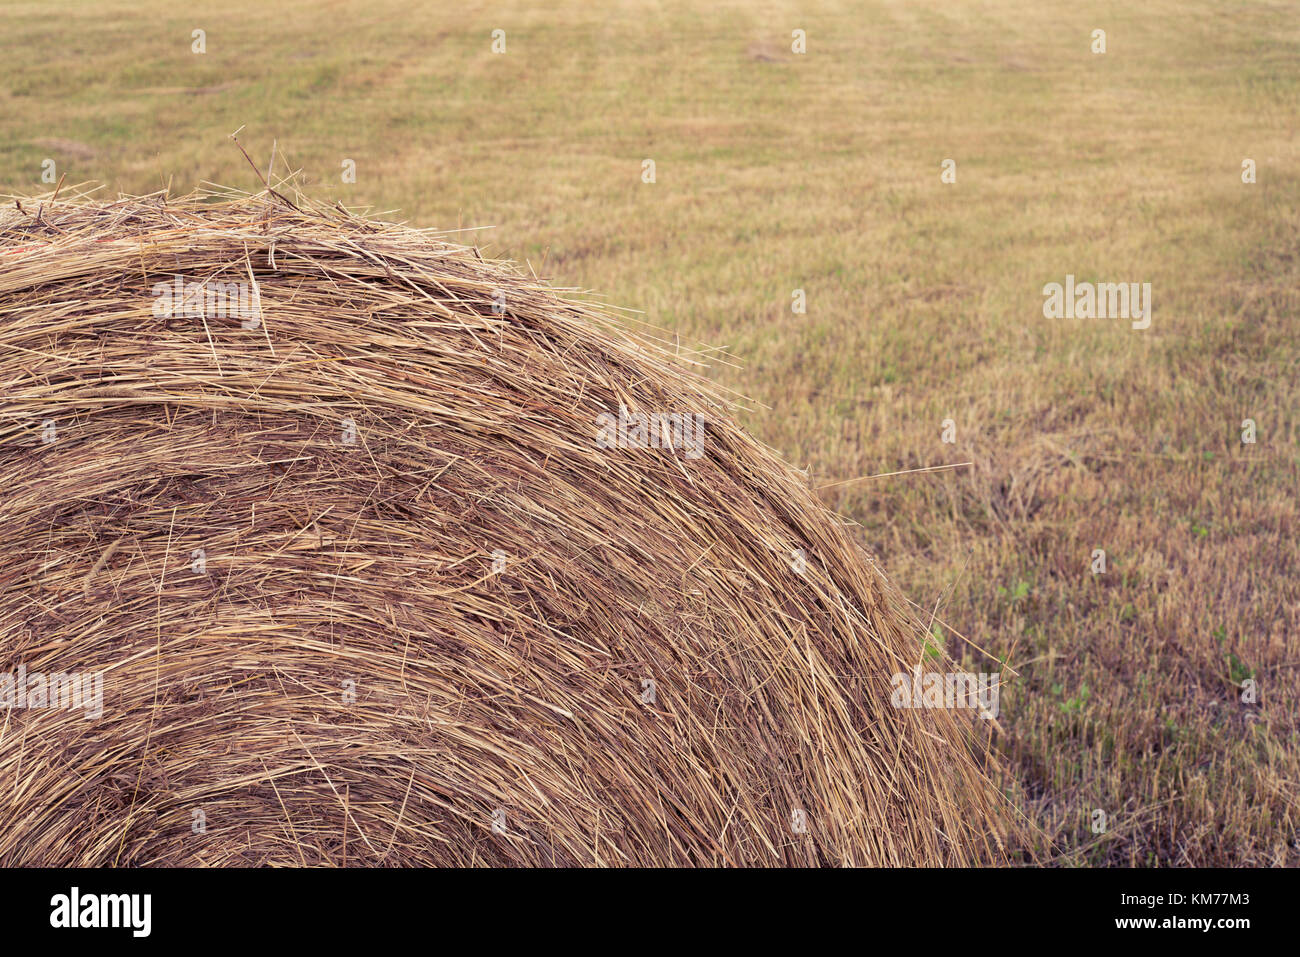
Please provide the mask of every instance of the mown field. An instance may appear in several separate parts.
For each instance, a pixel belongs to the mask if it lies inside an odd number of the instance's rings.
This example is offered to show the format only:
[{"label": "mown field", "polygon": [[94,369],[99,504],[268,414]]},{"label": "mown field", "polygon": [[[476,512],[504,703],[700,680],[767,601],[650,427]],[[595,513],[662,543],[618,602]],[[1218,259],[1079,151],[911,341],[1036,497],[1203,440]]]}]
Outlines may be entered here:
[{"label": "mown field", "polygon": [[[437,228],[492,227],[465,236],[566,286],[591,289],[689,344],[719,345],[708,374],[750,398],[745,423],[809,475],[926,615],[940,600],[938,640],[972,671],[998,668],[962,635],[1008,667],[995,746],[1005,757],[1007,795],[1037,830],[1031,852],[1062,865],[1295,865],[1300,862],[1300,343],[1300,3],[1150,0],[1146,3],[896,2],[544,3],[249,2],[0,4],[0,190],[39,193],[45,160],[70,184],[101,180],[111,192],[187,191],[205,180],[253,189],[261,185],[227,135],[234,130],[265,171],[275,142],[279,177],[293,170],[312,193]],[[1153,324],[1140,332],[1123,319],[1044,319],[1042,287],[1066,278],[1152,283]],[[949,470],[847,480],[959,462]],[[793,29],[807,31],[807,53],[791,52]],[[1093,29],[1106,30],[1106,53],[1091,53]],[[1244,680],[1257,682],[1258,702],[1241,702]],[[940,181],[943,160],[956,161],[956,183]],[[1106,573],[1091,573],[1094,549],[1106,551]],[[1242,183],[1243,160],[1255,161],[1257,183]],[[506,53],[491,52],[494,29],[505,30]],[[206,53],[192,53],[193,30],[205,30]],[[807,313],[791,311],[793,290],[804,290]],[[642,182],[642,160],[655,160],[655,183]],[[1242,443],[1243,419],[1256,423],[1256,442]],[[1106,831],[1093,833],[1093,810],[1107,812]],[[355,162],[356,183],[341,182],[344,161]]]}]

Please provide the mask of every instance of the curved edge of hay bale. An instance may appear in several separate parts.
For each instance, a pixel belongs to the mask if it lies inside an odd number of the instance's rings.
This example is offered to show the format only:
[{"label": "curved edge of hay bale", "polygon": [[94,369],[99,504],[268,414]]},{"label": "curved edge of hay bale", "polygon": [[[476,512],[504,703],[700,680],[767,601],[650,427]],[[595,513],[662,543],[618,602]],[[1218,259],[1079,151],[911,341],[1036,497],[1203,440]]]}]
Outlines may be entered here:
[{"label": "curved edge of hay bale", "polygon": [[[891,676],[921,662],[924,627],[798,473],[736,426],[727,397],[670,351],[597,309],[434,234],[316,205],[223,191],[185,197],[23,199],[0,214],[0,463],[10,491],[0,511],[0,545],[19,559],[0,575],[0,665],[105,674],[109,688],[101,721],[56,710],[15,711],[0,739],[0,778],[26,770],[0,817],[0,863],[964,864],[1006,860],[1009,809],[974,757],[975,724],[951,710],[891,707]],[[706,416],[698,456],[677,448],[599,447],[600,420],[658,412]],[[186,282],[248,284],[259,318],[156,308],[171,276]],[[357,699],[342,703],[334,692],[351,680]],[[209,825],[200,836],[190,825],[198,808]],[[192,573],[199,547],[212,570]],[[58,441],[39,439],[52,420]]]}]

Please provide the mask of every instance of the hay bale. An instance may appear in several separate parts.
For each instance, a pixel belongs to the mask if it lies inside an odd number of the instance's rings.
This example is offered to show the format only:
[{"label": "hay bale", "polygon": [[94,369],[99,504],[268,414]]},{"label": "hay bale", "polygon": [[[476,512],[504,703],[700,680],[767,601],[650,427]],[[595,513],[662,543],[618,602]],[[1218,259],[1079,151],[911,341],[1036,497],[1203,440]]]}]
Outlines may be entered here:
[{"label": "hay bale", "polygon": [[[734,425],[729,404],[671,354],[589,306],[436,235],[266,194],[10,202],[0,217],[0,550],[0,672],[102,678],[102,715],[55,707],[0,710],[0,864],[772,865],[965,863],[999,857],[997,810],[955,714],[891,708],[889,677],[920,659],[919,628],[799,475]],[[634,448],[638,412],[704,416],[696,446],[684,431],[667,447]],[[628,442],[596,441],[623,408]]]}]

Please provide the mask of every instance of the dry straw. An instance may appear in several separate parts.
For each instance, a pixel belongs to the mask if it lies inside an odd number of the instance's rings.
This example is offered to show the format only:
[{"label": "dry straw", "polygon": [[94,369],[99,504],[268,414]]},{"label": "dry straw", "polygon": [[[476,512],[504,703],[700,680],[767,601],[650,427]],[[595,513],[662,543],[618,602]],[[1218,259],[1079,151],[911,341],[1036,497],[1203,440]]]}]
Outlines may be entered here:
[{"label": "dry straw", "polygon": [[[889,678],[920,660],[922,627],[907,618],[888,584],[793,470],[735,426],[728,403],[672,353],[587,304],[437,235],[266,192],[96,199],[76,191],[9,201],[0,216],[0,674],[102,676],[102,714],[40,705],[0,709],[0,865],[930,865],[1003,859],[1002,811],[973,741],[983,726],[960,713],[891,708]],[[599,447],[598,417],[618,411],[704,415],[702,456],[671,448]],[[206,283],[201,310],[172,294]],[[238,288],[256,309],[236,308]]]}]

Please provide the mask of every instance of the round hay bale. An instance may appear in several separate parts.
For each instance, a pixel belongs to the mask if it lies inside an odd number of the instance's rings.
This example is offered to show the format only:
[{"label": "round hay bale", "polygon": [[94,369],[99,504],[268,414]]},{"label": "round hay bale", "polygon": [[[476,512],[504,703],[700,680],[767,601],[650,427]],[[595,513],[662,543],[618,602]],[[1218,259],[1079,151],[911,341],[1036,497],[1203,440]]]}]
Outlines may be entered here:
[{"label": "round hay bale", "polygon": [[0,712],[0,865],[961,865],[1002,856],[997,796],[971,755],[972,721],[949,710],[891,707],[891,678],[922,660],[921,633],[881,575],[794,471],[735,425],[730,404],[669,351],[571,296],[431,233],[267,194],[11,201],[0,217],[0,669],[17,693]]}]

